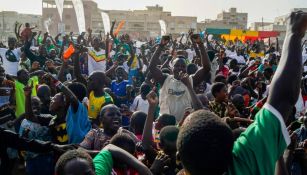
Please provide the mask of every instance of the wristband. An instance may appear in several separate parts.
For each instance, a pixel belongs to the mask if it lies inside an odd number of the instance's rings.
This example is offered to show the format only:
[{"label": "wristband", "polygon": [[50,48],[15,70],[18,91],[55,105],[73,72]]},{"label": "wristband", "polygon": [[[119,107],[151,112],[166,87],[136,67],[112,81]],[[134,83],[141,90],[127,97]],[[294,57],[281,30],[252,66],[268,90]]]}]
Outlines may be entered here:
[{"label": "wristband", "polygon": [[55,86],[59,88],[60,90],[63,86],[63,84],[59,81],[57,81],[55,84]]}]

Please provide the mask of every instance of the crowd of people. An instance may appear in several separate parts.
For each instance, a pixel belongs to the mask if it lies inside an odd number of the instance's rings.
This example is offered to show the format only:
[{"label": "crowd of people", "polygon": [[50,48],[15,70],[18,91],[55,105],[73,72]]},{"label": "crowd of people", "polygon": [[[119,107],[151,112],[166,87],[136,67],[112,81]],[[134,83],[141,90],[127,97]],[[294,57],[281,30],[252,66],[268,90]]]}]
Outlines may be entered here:
[{"label": "crowd of people", "polygon": [[307,103],[307,79],[304,72],[307,50],[301,43],[307,28],[307,14],[302,12],[292,12],[289,19],[286,37],[282,49],[278,43],[268,45],[260,40],[243,42],[239,40],[231,41],[215,38],[209,38],[207,33],[204,37],[190,29],[187,35],[187,40],[183,42],[183,34],[179,40],[170,35],[144,41],[141,46],[137,46],[136,41],[127,34],[115,35],[113,31],[116,21],[112,22],[111,32],[104,37],[101,34],[94,36],[91,29],[76,36],[72,33],[53,37],[47,33],[35,32],[27,22],[24,28],[16,23],[15,29],[16,37],[9,37],[7,46],[1,43],[0,54],[1,61],[0,72],[0,174],[6,175],[17,174],[24,169],[23,174],[34,175],[155,175],[260,175],[285,174],[300,175],[307,174],[307,119],[306,115]]}]

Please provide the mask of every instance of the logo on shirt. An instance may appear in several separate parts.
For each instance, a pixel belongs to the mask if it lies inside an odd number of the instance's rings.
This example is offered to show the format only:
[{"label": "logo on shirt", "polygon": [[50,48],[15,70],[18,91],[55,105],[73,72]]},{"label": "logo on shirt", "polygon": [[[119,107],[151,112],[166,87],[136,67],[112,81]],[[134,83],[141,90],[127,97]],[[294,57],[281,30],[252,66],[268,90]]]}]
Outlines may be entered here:
[{"label": "logo on shirt", "polygon": [[173,89],[168,89],[168,94],[172,95],[179,96],[183,95],[185,92],[185,90],[180,91],[176,91]]}]

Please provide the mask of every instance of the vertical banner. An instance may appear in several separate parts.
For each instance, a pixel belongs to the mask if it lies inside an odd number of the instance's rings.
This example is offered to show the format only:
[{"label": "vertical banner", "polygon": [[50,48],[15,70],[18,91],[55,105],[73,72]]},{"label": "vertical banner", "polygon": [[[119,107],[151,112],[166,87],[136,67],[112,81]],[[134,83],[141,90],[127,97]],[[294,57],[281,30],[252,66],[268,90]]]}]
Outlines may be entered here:
[{"label": "vertical banner", "polygon": [[64,0],[55,0],[55,5],[56,3],[57,8],[60,18],[61,22],[62,20],[63,8],[64,4]]},{"label": "vertical banner", "polygon": [[106,36],[109,31],[110,33],[110,19],[108,14],[104,12],[101,12],[101,16],[103,21],[104,31]]},{"label": "vertical banner", "polygon": [[166,33],[167,30],[166,29],[166,24],[164,20],[159,20],[159,22],[161,29],[161,36],[166,35],[167,31]]},{"label": "vertical banner", "polygon": [[79,33],[84,32],[86,31],[85,22],[85,20],[84,9],[82,0],[72,0],[72,1],[75,11],[77,19],[78,29],[79,27]]}]

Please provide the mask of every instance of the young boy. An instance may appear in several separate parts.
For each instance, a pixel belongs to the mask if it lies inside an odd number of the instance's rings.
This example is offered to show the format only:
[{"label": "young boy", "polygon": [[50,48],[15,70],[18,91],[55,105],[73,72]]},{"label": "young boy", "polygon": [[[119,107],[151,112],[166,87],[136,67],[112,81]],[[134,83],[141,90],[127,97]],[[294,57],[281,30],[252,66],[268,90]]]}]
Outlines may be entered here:
[{"label": "young boy", "polygon": [[28,40],[30,36],[31,38],[32,35],[32,30],[36,28],[38,26],[35,26],[31,28],[29,23],[25,23],[25,27],[21,33],[21,39],[24,41]]},{"label": "young boy", "polygon": [[90,155],[85,152],[81,150],[71,150],[62,155],[58,160],[55,167],[55,174],[58,175],[67,175],[76,174],[74,175],[80,174],[93,175],[95,174],[95,170],[94,166],[93,161]]},{"label": "young boy", "polygon": [[130,107],[130,111],[134,112],[135,111],[141,111],[147,114],[148,112],[149,103],[148,102],[146,98],[146,97],[150,91],[151,89],[149,85],[147,84],[142,84],[140,88],[140,95],[136,96],[131,106]]},{"label": "young boy", "polygon": [[215,99],[214,100],[214,101],[209,102],[209,106],[210,110],[220,117],[222,118],[227,116],[227,104],[228,100],[227,95],[228,97],[226,85],[223,83],[218,82],[218,83],[213,84],[211,91],[211,92]]}]

